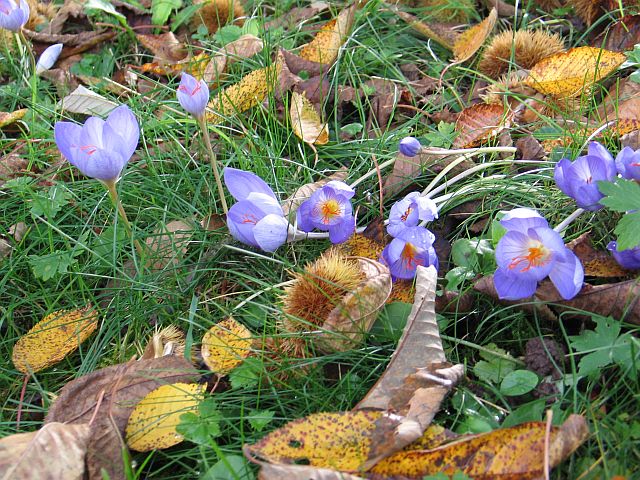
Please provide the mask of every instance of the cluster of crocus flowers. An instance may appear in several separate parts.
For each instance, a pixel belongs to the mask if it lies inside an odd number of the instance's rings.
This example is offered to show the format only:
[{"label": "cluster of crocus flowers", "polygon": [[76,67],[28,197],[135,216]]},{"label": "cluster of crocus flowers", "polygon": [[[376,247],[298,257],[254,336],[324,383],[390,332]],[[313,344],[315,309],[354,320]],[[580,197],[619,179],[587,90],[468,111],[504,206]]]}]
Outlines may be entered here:
[{"label": "cluster of crocus flowers", "polygon": [[0,0],[0,27],[15,32],[19,32],[29,19],[30,13],[30,9],[28,3],[24,0],[20,0],[19,4],[13,0]]},{"label": "cluster of crocus flowers", "polygon": [[137,147],[139,139],[139,126],[135,116],[127,106],[123,105],[113,110],[108,116],[106,121],[96,117],[89,117],[82,126],[69,122],[57,122],[54,127],[54,135],[57,146],[66,159],[85,175],[99,180],[106,184],[115,184],[120,178],[122,171]]},{"label": "cluster of crocus flowers", "polygon": [[438,217],[437,207],[433,201],[422,196],[417,192],[412,192],[393,205],[390,212],[387,232],[395,238],[383,249],[380,261],[388,266],[393,277],[401,279],[414,279],[418,265],[425,266],[433,265],[438,269],[438,261],[433,245],[435,237],[427,228],[418,225],[420,221],[430,221]]},{"label": "cluster of crocus flowers", "polygon": [[287,241],[288,222],[280,205],[272,189],[259,177],[253,173],[237,169],[226,167],[223,171],[224,181],[230,193],[237,201],[229,210],[227,216],[227,224],[231,234],[235,239],[245,244],[270,252],[274,251]]},{"label": "cluster of crocus flowers", "polygon": [[605,196],[599,191],[597,183],[601,181],[613,181],[616,177],[616,165],[613,158],[606,148],[597,142],[591,142],[588,147],[587,155],[580,156],[573,162],[565,158],[558,162],[554,171],[554,178],[559,189],[568,196],[574,199],[580,208],[593,211],[603,208],[599,201]]},{"label": "cluster of crocus flowers", "polygon": [[312,194],[309,199],[303,202],[297,210],[297,227],[304,232],[309,232],[315,229],[328,232],[330,241],[335,244],[344,242],[352,235],[355,229],[355,220],[351,203],[351,198],[355,195],[355,191],[345,183],[340,181],[330,181]]},{"label": "cluster of crocus flowers", "polygon": [[539,282],[548,276],[562,297],[567,300],[573,298],[582,288],[584,273],[581,263],[572,251],[567,248],[559,234],[550,228],[546,220],[534,210],[523,208],[517,208],[506,213],[499,223],[507,230],[499,241],[496,250],[496,260],[498,267],[493,278],[496,291],[501,299],[516,300],[529,297],[535,293]]}]

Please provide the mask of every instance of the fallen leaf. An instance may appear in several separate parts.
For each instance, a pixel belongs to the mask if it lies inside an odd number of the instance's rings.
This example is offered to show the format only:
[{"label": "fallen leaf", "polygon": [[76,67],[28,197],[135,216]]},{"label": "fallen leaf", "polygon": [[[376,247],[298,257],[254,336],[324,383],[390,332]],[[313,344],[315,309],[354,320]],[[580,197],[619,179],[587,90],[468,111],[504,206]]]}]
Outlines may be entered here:
[{"label": "fallen leaf", "polygon": [[587,92],[594,83],[606,77],[618,68],[627,59],[624,54],[597,48],[585,46],[574,48],[568,51],[555,54],[537,63],[530,71],[525,83],[541,93],[559,98],[575,97]]},{"label": "fallen leaf", "polygon": [[453,50],[455,42],[459,35],[453,30],[451,25],[436,23],[435,22],[429,23],[422,21],[414,15],[392,8],[392,11],[408,24],[412,29],[421,35],[434,41],[449,50]]},{"label": "fallen leaf", "polygon": [[25,29],[21,29],[25,36],[33,41],[49,44],[62,43],[65,47],[60,56],[59,60],[70,57],[86,51],[96,46],[107,42],[116,36],[116,32],[112,30],[106,30],[85,31],[73,34],[51,34],[43,32],[37,32]]},{"label": "fallen leaf", "polygon": [[167,356],[156,359],[144,360],[103,368],[68,382],[62,389],[50,408],[44,423],[58,422],[77,424],[88,423],[95,415],[91,428],[87,459],[87,466],[90,480],[98,480],[104,478],[101,469],[105,470],[111,479],[120,479],[125,477],[122,456],[122,436],[129,417],[135,405],[151,391],[164,384],[181,382],[192,383],[199,379],[199,374],[186,359],[173,356]]},{"label": "fallen leaf", "polygon": [[494,7],[487,17],[480,23],[471,27],[460,34],[456,39],[453,48],[454,59],[455,63],[461,63],[471,58],[480,48],[486,40],[493,29],[496,23],[498,15],[497,11]]},{"label": "fallen leaf", "polygon": [[28,109],[21,109],[11,112],[0,112],[0,128],[2,128],[24,118],[25,114],[27,113]]},{"label": "fallen leaf", "polygon": [[599,115],[604,120],[632,119],[636,119],[640,118],[640,84],[631,80],[627,77],[611,87],[607,95],[598,108]]},{"label": "fallen leaf", "polygon": [[116,103],[100,95],[89,90],[85,87],[80,85],[71,93],[62,99],[58,107],[67,112],[89,115],[106,115],[118,106]]},{"label": "fallen leaf", "polygon": [[184,45],[177,39],[173,32],[154,35],[150,34],[136,34],[138,40],[143,46],[154,54],[154,62],[160,62],[175,63],[185,58],[188,52]]},{"label": "fallen leaf", "polygon": [[208,121],[213,124],[218,124],[228,118],[232,117],[249,109],[261,103],[274,88],[277,83],[282,66],[281,60],[279,58],[275,63],[268,67],[256,70],[243,77],[239,82],[226,88],[217,94],[208,106],[213,112],[207,112],[206,116]]},{"label": "fallen leaf", "polygon": [[35,325],[23,336],[19,338],[13,348],[12,360],[17,369],[24,374],[31,374],[49,367],[62,360],[70,353],[74,351],[96,330],[98,322],[98,313],[89,306],[81,309],[71,310],[61,310],[48,315]]},{"label": "fallen leaf", "polygon": [[[529,422],[511,428],[495,430],[486,434],[464,437],[431,450],[424,450],[401,452],[383,460],[369,471],[374,474],[394,478],[421,479],[425,476],[440,473],[451,475],[458,471],[470,476],[475,480],[489,480],[499,478],[529,479],[542,478],[544,474],[546,424],[542,422]],[[551,427],[549,439],[549,464],[551,468],[556,466],[573,452],[588,438],[589,432],[584,416],[572,415],[559,427]]]},{"label": "fallen leaf", "polygon": [[385,437],[392,436],[402,424],[402,417],[381,411],[362,411],[323,413],[312,414],[306,417],[292,421],[272,432],[255,444],[244,446],[245,455],[250,459],[258,458],[274,464],[304,464],[313,467],[334,469],[343,472],[357,472],[363,470],[371,457],[374,437]]},{"label": "fallen leaf", "polygon": [[612,51],[622,52],[626,51],[633,50],[635,44],[640,43],[640,15],[626,15],[617,21],[604,32],[593,40],[592,46],[605,48]]},{"label": "fallen leaf", "polygon": [[636,118],[622,118],[605,123],[598,127],[585,127],[581,130],[575,127],[571,133],[558,139],[543,140],[542,145],[546,152],[550,152],[557,147],[567,148],[574,145],[582,147],[584,142],[588,138],[595,140],[599,140],[606,136],[616,139],[632,132],[640,130],[640,120]]},{"label": "fallen leaf", "polygon": [[65,0],[63,4],[49,24],[43,31],[49,34],[61,34],[64,26],[69,17],[78,18],[85,17],[84,6],[82,2],[78,0]]},{"label": "fallen leaf", "polygon": [[29,161],[22,157],[16,154],[8,153],[10,154],[3,155],[0,159],[0,186],[2,186],[6,181],[16,177],[23,171],[27,169]]},{"label": "fallen leaf", "polygon": [[4,480],[15,479],[29,479],[54,480],[58,479],[73,480],[83,480],[85,470],[85,457],[91,428],[86,424],[66,424],[54,422],[45,425],[33,432],[14,434],[0,439],[0,478]]},{"label": "fallen leaf", "polygon": [[297,465],[275,465],[263,462],[252,460],[260,466],[260,480],[280,480],[284,479],[289,480],[365,480],[365,478],[329,469],[324,469],[313,467]]},{"label": "fallen leaf", "polygon": [[313,145],[325,145],[329,139],[329,133],[327,124],[323,123],[320,115],[313,105],[306,97],[304,93],[292,92],[290,109],[289,114],[293,132],[304,142]]},{"label": "fallen leaf", "polygon": [[318,181],[303,185],[287,198],[282,201],[282,208],[285,216],[291,216],[305,200],[306,200],[317,190],[331,181],[344,181],[348,175],[348,171],[346,167],[341,167],[338,171]]},{"label": "fallen leaf", "polygon": [[512,113],[505,110],[503,104],[476,104],[464,109],[460,114],[456,123],[455,129],[458,134],[453,143],[453,148],[470,148],[478,145],[496,137],[504,130],[510,126],[512,118]]},{"label": "fallen leaf", "polygon": [[392,283],[391,275],[388,268],[377,261],[364,258],[356,258],[364,275],[364,281],[353,291],[344,296],[329,314],[326,320],[321,326],[322,333],[315,338],[317,347],[324,351],[331,352],[344,351],[360,343],[373,324],[380,310],[391,293]]},{"label": "fallen leaf", "polygon": [[324,25],[311,42],[303,47],[300,51],[299,56],[304,59],[327,65],[333,64],[337,57],[340,48],[350,33],[354,20],[357,3],[355,1],[353,5],[342,10],[338,16]]},{"label": "fallen leaf", "polygon": [[190,412],[196,413],[199,405],[204,398],[205,384],[173,383],[175,384],[163,385],[148,393],[135,407],[128,420],[126,428],[126,440],[129,447],[135,451],[142,452],[158,449],[165,449],[182,442],[185,438],[175,430],[180,421],[180,415]]},{"label": "fallen leaf", "polygon": [[317,14],[329,9],[329,4],[321,1],[314,1],[314,2],[304,7],[295,7],[287,11],[286,15],[282,15],[269,21],[264,24],[264,30],[267,31],[281,27],[288,29],[297,27],[306,21],[316,16]]},{"label": "fallen leaf", "polygon": [[[415,299],[401,338],[388,366],[384,373],[363,399],[356,405],[355,409],[376,409],[398,411],[410,418],[416,418],[422,428],[421,433],[425,430],[439,408],[441,402],[446,394],[463,374],[460,368],[449,369],[440,339],[435,310],[435,295],[437,276],[436,268],[419,266],[417,271]],[[425,377],[425,372],[429,380],[422,382],[420,376]],[[430,365],[432,372],[426,371]],[[436,382],[428,385],[428,381]],[[428,404],[424,405],[425,398]]]},{"label": "fallen leaf", "polygon": [[181,220],[176,220],[170,222],[156,230],[154,234],[145,240],[148,256],[145,260],[152,271],[157,272],[165,270],[171,266],[176,266],[186,251],[194,231],[194,227]]},{"label": "fallen leaf", "polygon": [[586,232],[574,240],[567,244],[567,247],[573,251],[583,265],[585,275],[603,278],[614,277],[624,277],[630,273],[622,268],[609,253],[602,251],[598,251],[593,248],[589,232]]},{"label": "fallen leaf", "polygon": [[228,318],[212,326],[202,338],[201,355],[204,362],[210,370],[217,374],[222,376],[226,375],[242,363],[247,356],[251,353],[252,340],[253,334],[243,325],[232,318]]}]

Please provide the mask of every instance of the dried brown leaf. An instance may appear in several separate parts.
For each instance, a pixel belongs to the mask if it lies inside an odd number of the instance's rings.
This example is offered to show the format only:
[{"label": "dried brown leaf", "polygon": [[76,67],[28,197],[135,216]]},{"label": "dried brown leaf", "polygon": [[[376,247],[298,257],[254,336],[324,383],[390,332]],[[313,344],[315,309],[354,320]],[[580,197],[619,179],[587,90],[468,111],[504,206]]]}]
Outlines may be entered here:
[{"label": "dried brown leaf", "polygon": [[66,424],[54,422],[44,425],[37,431],[6,436],[0,440],[0,480],[23,479],[56,480],[62,479],[69,480],[83,480],[85,470],[85,456],[89,440],[90,428],[88,424]]},{"label": "dried brown leaf", "polygon": [[137,39],[143,46],[154,54],[154,62],[160,62],[175,63],[183,59],[187,56],[188,52],[184,45],[176,37],[173,32],[168,32],[161,34],[140,34],[136,35]]},{"label": "dried brown leaf", "polygon": [[583,265],[585,275],[603,278],[620,277],[626,276],[629,272],[623,269],[615,260],[611,255],[603,251],[598,251],[593,248],[589,232],[586,232],[574,240],[567,244],[567,247],[573,251]]},{"label": "dried brown leaf", "polygon": [[476,104],[464,109],[460,114],[456,123],[455,129],[458,134],[453,143],[453,148],[468,148],[476,146],[499,135],[502,131],[510,126],[513,114],[511,111],[505,111],[505,107],[501,104]]},{"label": "dried brown leaf", "polygon": [[[621,52],[633,50],[635,44],[640,43],[640,15],[627,15],[612,25],[601,35],[593,40],[592,46],[597,47],[601,47],[614,51]],[[604,35],[604,44],[603,42]]]},{"label": "dried brown leaf", "polygon": [[422,21],[414,15],[395,9],[392,10],[415,31],[421,35],[430,39],[436,42],[447,49],[452,50],[459,34],[453,30],[451,25],[433,22],[429,23]]},{"label": "dried brown leaf", "polygon": [[147,238],[145,242],[147,246],[146,250],[148,254],[147,263],[151,270],[156,272],[164,270],[168,267],[177,265],[184,254],[193,235],[194,227],[185,221],[179,220],[175,220],[170,222],[156,230],[155,234]]},{"label": "dried brown leaf", "polygon": [[90,480],[102,479],[101,469],[104,468],[112,479],[124,478],[124,469],[121,452],[121,443],[127,421],[135,405],[148,393],[163,384],[181,382],[191,383],[198,380],[199,374],[186,359],[173,356],[166,356],[160,358],[122,364],[100,369],[71,381],[64,386],[50,408],[44,423],[58,422],[77,424],[88,423],[95,414],[91,429],[87,459],[87,464]]},{"label": "dried brown leaf", "polygon": [[456,39],[453,48],[454,59],[455,63],[462,63],[469,59],[479,50],[490,34],[494,27],[498,17],[497,10],[493,8],[487,18],[480,23],[471,27],[460,34]]}]

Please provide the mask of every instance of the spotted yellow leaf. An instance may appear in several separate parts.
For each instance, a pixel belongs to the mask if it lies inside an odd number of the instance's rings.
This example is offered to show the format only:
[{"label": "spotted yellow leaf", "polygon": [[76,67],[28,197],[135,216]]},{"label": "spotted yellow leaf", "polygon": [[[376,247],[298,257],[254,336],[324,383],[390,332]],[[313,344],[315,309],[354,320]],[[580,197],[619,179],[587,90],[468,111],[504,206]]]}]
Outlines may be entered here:
[{"label": "spotted yellow leaf", "polygon": [[555,54],[540,61],[531,69],[525,83],[541,93],[559,98],[575,97],[587,92],[593,84],[615,71],[626,59],[625,54],[592,47],[585,46],[574,48],[568,51]]},{"label": "spotted yellow leaf", "polygon": [[352,472],[361,470],[370,458],[376,455],[373,451],[378,436],[389,435],[398,424],[400,417],[373,410],[313,414],[303,418],[292,421],[265,437],[256,444],[246,447],[247,453],[272,463],[295,463],[304,462],[310,466],[321,468],[330,468],[344,472]]},{"label": "spotted yellow leaf", "polygon": [[303,59],[328,65],[333,64],[337,57],[340,48],[348,36],[354,21],[354,17],[357,6],[357,1],[352,6],[344,10],[334,19],[326,23],[316,35],[314,39],[300,50],[299,56]]},{"label": "spotted yellow leaf", "polygon": [[207,112],[206,116],[208,121],[214,124],[219,124],[227,118],[234,116],[247,110],[261,103],[274,88],[277,83],[282,67],[282,59],[279,57],[277,61],[268,67],[256,70],[248,74],[237,83],[228,87],[217,94],[213,100],[207,106],[214,112]]},{"label": "spotted yellow leaf", "polygon": [[175,383],[161,386],[147,394],[136,406],[130,416],[126,428],[126,440],[129,447],[134,450],[144,452],[156,449],[166,449],[183,441],[183,436],[176,431],[176,427],[180,422],[180,416],[185,413],[197,411],[197,407],[204,397],[205,385],[181,383]]},{"label": "spotted yellow leaf", "polygon": [[40,371],[60,361],[72,352],[94,332],[98,323],[98,313],[89,306],[81,309],[57,311],[48,315],[39,322],[28,332],[17,341],[13,349],[12,360],[17,369],[23,373],[27,374]]},{"label": "spotted yellow leaf", "polygon": [[290,119],[294,133],[303,141],[308,144],[325,145],[329,139],[328,125],[322,122],[320,115],[312,103],[306,97],[304,93],[293,92],[291,98],[290,115]]},{"label": "spotted yellow leaf", "polygon": [[17,121],[22,119],[25,115],[29,109],[20,109],[12,112],[0,112],[0,128],[4,127]]},{"label": "spotted yellow leaf", "polygon": [[491,11],[488,17],[478,24],[473,26],[466,30],[457,37],[453,46],[454,59],[455,63],[460,63],[464,62],[473,56],[477,52],[488,37],[495,25],[498,17],[497,11],[494,7]]},{"label": "spotted yellow leaf", "polygon": [[228,318],[210,328],[210,330],[203,336],[201,350],[201,355],[206,365],[214,372],[220,375],[225,375],[243,362],[243,359],[247,357],[251,351],[252,341],[252,334],[247,328],[232,318]]}]

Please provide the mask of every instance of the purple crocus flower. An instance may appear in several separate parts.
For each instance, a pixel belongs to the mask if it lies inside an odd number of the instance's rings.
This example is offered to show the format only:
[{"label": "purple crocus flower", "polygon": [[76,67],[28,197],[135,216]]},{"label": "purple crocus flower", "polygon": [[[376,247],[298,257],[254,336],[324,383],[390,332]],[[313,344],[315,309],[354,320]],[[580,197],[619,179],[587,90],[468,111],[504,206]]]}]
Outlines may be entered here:
[{"label": "purple crocus flower", "polygon": [[426,227],[415,226],[403,229],[384,249],[380,258],[380,262],[388,266],[393,277],[401,279],[414,279],[418,265],[425,266],[433,265],[437,270],[438,266],[438,260],[433,245],[435,237]]},{"label": "purple crocus flower", "polygon": [[37,62],[36,67],[36,74],[40,74],[45,71],[50,69],[54,65],[58,58],[61,52],[63,47],[63,43],[59,43],[50,46],[44,50]]},{"label": "purple crocus flower", "polygon": [[18,33],[28,20],[30,15],[30,9],[28,3],[24,0],[20,0],[19,6],[14,0],[0,0],[0,28],[4,28]]},{"label": "purple crocus flower", "polygon": [[616,167],[621,176],[626,179],[640,181],[640,149],[635,151],[630,147],[625,147],[620,151],[616,157],[615,162]]},{"label": "purple crocus flower", "polygon": [[272,189],[259,177],[253,173],[237,169],[226,167],[223,171],[224,181],[229,191],[238,202],[229,209],[227,216],[227,224],[231,234],[236,240],[251,246],[270,252],[274,251],[286,242],[288,230],[288,222],[285,218],[283,211]]},{"label": "purple crocus flower", "polygon": [[409,136],[402,139],[399,144],[399,151],[404,155],[408,157],[413,157],[417,155],[421,149],[421,145],[419,141],[415,138]]},{"label": "purple crocus flower", "polygon": [[355,194],[354,190],[342,181],[331,181],[312,194],[310,198],[301,204],[297,211],[297,221],[299,229],[305,232],[309,232],[315,228],[329,232],[330,241],[335,244],[346,241],[355,230],[355,221],[350,200]]},{"label": "purple crocus flower", "polygon": [[582,265],[573,252],[566,247],[560,235],[549,227],[547,221],[535,211],[524,208],[518,208],[507,213],[500,222],[507,230],[496,246],[496,260],[498,267],[494,275],[494,284],[500,299],[516,300],[528,297],[535,293],[538,282],[548,276],[562,297],[567,300],[573,298],[580,290],[583,283],[584,273]]},{"label": "purple crocus flower", "polygon": [[89,117],[82,126],[69,122],[56,122],[54,129],[54,135],[57,146],[70,163],[80,170],[84,175],[100,180],[106,183],[117,182],[123,169],[133,154],[137,146],[139,138],[139,125],[132,111],[127,106],[123,105],[113,110],[105,121],[97,117]]},{"label": "purple crocus flower", "polygon": [[417,192],[411,192],[392,206],[389,216],[389,222],[387,228],[388,233],[395,237],[406,228],[417,226],[420,220],[427,221],[431,221],[439,216],[436,204],[430,199],[422,196]]},{"label": "purple crocus flower", "polygon": [[612,254],[617,263],[625,269],[632,270],[640,269],[640,245],[630,249],[624,250],[618,250],[617,246],[617,242],[613,241],[607,245],[607,248]]},{"label": "purple crocus flower", "polygon": [[209,88],[204,80],[198,81],[195,77],[183,72],[181,81],[177,89],[177,97],[180,104],[185,110],[197,118],[201,117],[204,113],[207,104],[209,100]]},{"label": "purple crocus flower", "polygon": [[605,196],[599,192],[597,181],[613,181],[616,176],[616,169],[614,160],[610,153],[599,142],[591,142],[588,147],[588,155],[578,157],[573,163],[566,158],[559,161],[554,169],[554,178],[559,189],[564,193],[574,199],[579,207],[593,211],[603,208],[598,201]]}]

